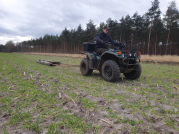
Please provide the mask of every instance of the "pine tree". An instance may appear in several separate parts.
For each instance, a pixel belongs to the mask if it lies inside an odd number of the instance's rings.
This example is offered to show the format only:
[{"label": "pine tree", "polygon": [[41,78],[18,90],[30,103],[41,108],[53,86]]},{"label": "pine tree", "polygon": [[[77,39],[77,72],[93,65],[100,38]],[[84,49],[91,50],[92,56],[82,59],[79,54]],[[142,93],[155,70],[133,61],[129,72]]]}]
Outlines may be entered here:
[{"label": "pine tree", "polygon": [[85,37],[86,41],[91,42],[94,38],[96,35],[96,24],[95,26],[92,20],[88,20],[90,21],[86,24]]},{"label": "pine tree", "polygon": [[179,12],[176,6],[176,2],[175,1],[171,1],[173,2],[170,2],[164,18],[165,23],[166,27],[166,28],[168,31],[168,35],[166,45],[165,54],[167,54],[167,46],[169,45],[170,33],[172,32],[171,29],[175,24],[176,26],[176,22],[177,24],[179,20]]},{"label": "pine tree", "polygon": [[99,33],[103,31],[103,28],[105,24],[103,23],[105,22],[101,22],[99,26],[98,28],[97,26],[97,33]]},{"label": "pine tree", "polygon": [[158,20],[160,16],[161,12],[159,8],[159,1],[158,0],[154,0],[152,3],[152,7],[150,8],[146,14],[147,18],[148,16],[148,20],[150,27],[149,35],[148,46],[147,53],[149,54],[150,39],[151,34],[151,30],[154,22]]},{"label": "pine tree", "polygon": [[158,40],[162,41],[160,40],[163,40],[161,38],[161,34],[164,33],[165,29],[164,31],[164,26],[161,19],[156,19],[153,24],[153,33],[155,40],[155,45],[154,54],[156,55],[157,54],[157,50]]}]

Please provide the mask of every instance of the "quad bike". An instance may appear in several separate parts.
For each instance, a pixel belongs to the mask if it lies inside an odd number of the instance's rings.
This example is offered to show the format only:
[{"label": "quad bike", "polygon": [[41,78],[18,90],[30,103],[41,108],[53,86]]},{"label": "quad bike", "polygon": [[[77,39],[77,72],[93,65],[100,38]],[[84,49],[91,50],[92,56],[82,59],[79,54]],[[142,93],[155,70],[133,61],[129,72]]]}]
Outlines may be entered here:
[{"label": "quad bike", "polygon": [[[82,53],[86,55],[86,58],[82,59],[81,63],[80,64],[80,70],[82,75],[87,76],[92,74],[93,70],[97,70],[101,73],[104,80],[111,82],[117,81],[120,76],[120,72],[121,74],[122,72],[127,79],[131,79],[133,80],[139,78],[142,70],[140,64],[140,57],[141,53],[137,51],[124,51],[125,45],[119,47],[112,46],[113,47],[107,50],[109,51],[106,51],[101,55],[96,54],[95,51],[95,47],[96,43],[83,43],[84,47],[84,51]],[[105,45],[111,46],[112,45],[109,43],[105,43]]]},{"label": "quad bike", "polygon": [[[99,71],[102,75],[104,79],[105,80],[111,82],[117,81],[117,80],[120,76],[120,72],[121,74],[122,72],[127,79],[131,79],[133,80],[139,78],[141,74],[142,70],[140,64],[140,57],[141,53],[137,51],[131,50],[130,52],[128,51],[124,51],[125,45],[126,44],[121,45],[117,47],[114,46],[106,51],[101,55],[96,54],[95,51],[95,47],[96,43],[84,43],[84,50],[82,53],[86,55],[86,58],[82,59],[81,63],[80,64],[80,70],[83,76],[91,75],[94,69],[95,70],[99,70]],[[140,29],[140,27],[133,26],[130,28],[132,31],[132,40],[133,40],[134,31],[138,28]],[[105,43],[105,45],[107,45],[109,46],[113,44],[109,43]],[[132,41],[132,44],[135,42],[133,41]],[[132,46],[133,49],[133,45]]]}]

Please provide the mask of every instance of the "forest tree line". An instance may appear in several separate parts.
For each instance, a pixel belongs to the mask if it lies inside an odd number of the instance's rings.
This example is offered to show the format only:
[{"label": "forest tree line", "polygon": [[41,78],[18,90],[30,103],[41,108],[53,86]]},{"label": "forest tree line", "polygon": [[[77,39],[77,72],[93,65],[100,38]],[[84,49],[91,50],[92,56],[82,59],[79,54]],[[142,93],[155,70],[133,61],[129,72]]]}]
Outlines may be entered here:
[{"label": "forest tree line", "polygon": [[[80,53],[83,49],[83,42],[92,42],[97,33],[102,32],[103,27],[106,23],[110,28],[109,34],[113,40],[117,40],[121,42],[125,42],[126,46],[126,50],[130,50],[133,48],[136,50],[141,51],[142,54],[157,55],[179,55],[179,12],[175,1],[171,1],[168,6],[165,14],[161,13],[159,6],[160,3],[159,0],[155,0],[151,2],[151,6],[148,10],[144,15],[139,15],[136,11],[132,16],[128,15],[124,16],[118,20],[113,20],[110,18],[105,21],[107,22],[102,22],[97,26],[91,19],[86,25],[86,29],[82,29],[81,25],[78,26],[77,29],[73,29],[69,30],[66,28],[62,31],[60,35],[49,35],[47,34],[42,37],[21,42],[15,44],[11,41],[7,42],[3,51],[10,52],[29,52],[52,53]],[[133,31],[130,28],[135,26],[137,29]],[[134,38],[132,41],[132,32]],[[0,51],[2,51],[2,47],[0,47]],[[132,43],[134,45],[132,48]]]}]

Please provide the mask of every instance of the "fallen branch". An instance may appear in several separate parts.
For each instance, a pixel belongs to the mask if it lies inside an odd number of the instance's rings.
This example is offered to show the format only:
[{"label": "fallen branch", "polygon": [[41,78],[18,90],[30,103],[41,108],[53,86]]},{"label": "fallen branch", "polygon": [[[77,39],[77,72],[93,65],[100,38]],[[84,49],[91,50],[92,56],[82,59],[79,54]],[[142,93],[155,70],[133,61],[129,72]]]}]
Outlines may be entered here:
[{"label": "fallen branch", "polygon": [[122,87],[117,84],[117,85],[120,89]]},{"label": "fallen branch", "polygon": [[61,100],[62,97],[60,91],[59,93],[59,97]]},{"label": "fallen branch", "polygon": [[166,95],[164,93],[164,97],[167,99]]},{"label": "fallen branch", "polygon": [[77,105],[74,100],[70,97],[66,95],[65,96],[70,100],[71,99],[75,105],[76,107]]},{"label": "fallen branch", "polygon": [[109,134],[113,134],[113,130],[112,132]]},{"label": "fallen branch", "polygon": [[103,119],[100,119],[103,121],[113,126],[114,126],[112,123]]},{"label": "fallen branch", "polygon": [[43,82],[41,86],[46,85],[47,85],[47,82],[44,83]]},{"label": "fallen branch", "polygon": [[115,128],[115,129],[120,130],[118,129],[117,129],[115,125],[112,125],[114,124],[110,122],[103,119],[100,119],[103,121],[109,124]]},{"label": "fallen branch", "polygon": [[77,105],[74,100],[70,97],[70,98],[74,103],[77,108]]},{"label": "fallen branch", "polygon": [[15,87],[13,86],[15,85],[11,86],[7,89],[10,90],[8,89]]},{"label": "fallen branch", "polygon": [[174,85],[175,88],[179,90],[179,88],[178,88]]},{"label": "fallen branch", "polygon": [[14,98],[13,101],[14,101],[20,97],[21,96]]},{"label": "fallen branch", "polygon": [[66,94],[65,97],[67,97],[70,101],[70,99]]}]

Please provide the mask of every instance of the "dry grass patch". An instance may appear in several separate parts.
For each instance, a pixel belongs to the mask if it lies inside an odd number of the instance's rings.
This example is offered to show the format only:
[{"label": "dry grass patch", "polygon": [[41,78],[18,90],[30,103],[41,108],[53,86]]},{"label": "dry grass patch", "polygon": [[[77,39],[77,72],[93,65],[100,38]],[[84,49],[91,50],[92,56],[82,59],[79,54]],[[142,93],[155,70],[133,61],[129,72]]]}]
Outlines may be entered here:
[{"label": "dry grass patch", "polygon": [[163,55],[165,56],[157,55],[150,55],[152,56],[148,55],[142,55],[141,57],[141,61],[147,61],[162,62],[174,62],[179,63],[179,56],[175,55]]},{"label": "dry grass patch", "polygon": [[85,55],[81,54],[71,54],[57,53],[33,53],[29,52],[25,52],[23,53],[18,53],[21,54],[28,54],[35,55],[48,56],[54,56],[67,57],[80,58],[82,58],[87,57]]},{"label": "dry grass patch", "polygon": [[[145,62],[147,61],[152,62],[150,61],[159,62],[170,62],[179,63],[179,56],[175,55],[163,55],[165,56],[157,55],[141,55],[141,61]],[[25,53],[19,53],[22,54],[29,54],[34,55],[49,56],[55,56],[66,57],[81,58],[85,58],[86,56],[82,54],[71,54],[55,53],[35,53],[27,52]]]}]

